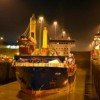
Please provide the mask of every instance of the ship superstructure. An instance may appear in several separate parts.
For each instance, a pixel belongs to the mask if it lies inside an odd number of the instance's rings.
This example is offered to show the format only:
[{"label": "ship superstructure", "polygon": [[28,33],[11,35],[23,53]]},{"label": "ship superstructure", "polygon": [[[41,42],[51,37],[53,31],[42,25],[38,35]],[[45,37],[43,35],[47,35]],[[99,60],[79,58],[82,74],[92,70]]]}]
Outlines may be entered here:
[{"label": "ship superstructure", "polygon": [[30,22],[26,30],[20,37],[18,40],[19,46],[19,54],[22,55],[31,55],[34,51],[36,47],[36,20],[34,15],[32,15],[31,19],[30,17]]}]

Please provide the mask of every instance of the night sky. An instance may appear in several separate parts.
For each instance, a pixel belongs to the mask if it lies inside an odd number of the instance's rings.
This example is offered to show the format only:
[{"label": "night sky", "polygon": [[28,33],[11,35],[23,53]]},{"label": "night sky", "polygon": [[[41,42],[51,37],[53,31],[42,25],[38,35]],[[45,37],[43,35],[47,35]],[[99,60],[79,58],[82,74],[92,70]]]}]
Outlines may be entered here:
[{"label": "night sky", "polygon": [[0,36],[4,36],[5,40],[11,43],[16,41],[19,36],[20,35],[24,32],[29,22],[29,18],[31,17],[32,13],[35,13],[36,17],[40,16],[38,15],[44,15],[46,19],[49,23],[51,23],[55,20],[57,20],[62,27],[70,32],[72,38],[76,40],[76,50],[87,50],[89,49],[88,46],[91,41],[92,41],[94,33],[94,29],[100,24],[100,0],[0,0]]}]

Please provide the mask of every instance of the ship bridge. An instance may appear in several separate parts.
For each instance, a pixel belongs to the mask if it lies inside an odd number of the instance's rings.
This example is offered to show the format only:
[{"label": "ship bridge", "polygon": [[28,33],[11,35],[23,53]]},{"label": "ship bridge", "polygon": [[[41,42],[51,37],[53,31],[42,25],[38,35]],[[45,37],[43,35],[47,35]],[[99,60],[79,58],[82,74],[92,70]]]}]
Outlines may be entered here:
[{"label": "ship bridge", "polygon": [[56,51],[58,55],[65,56],[70,54],[70,49],[75,46],[75,40],[73,40],[68,36],[62,37],[64,36],[58,36],[58,38],[56,39],[51,39],[49,40],[50,46],[52,49],[53,47],[55,51]]}]

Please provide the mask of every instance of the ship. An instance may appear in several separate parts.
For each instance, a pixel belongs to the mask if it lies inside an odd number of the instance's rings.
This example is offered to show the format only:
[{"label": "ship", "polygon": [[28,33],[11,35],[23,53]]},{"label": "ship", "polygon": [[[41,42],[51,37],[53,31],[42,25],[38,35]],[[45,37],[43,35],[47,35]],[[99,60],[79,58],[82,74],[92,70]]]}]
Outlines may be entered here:
[{"label": "ship", "polygon": [[94,39],[92,43],[93,48],[91,54],[92,52],[91,56],[92,60],[100,60],[100,32],[99,32],[94,35]]},{"label": "ship", "polygon": [[[34,15],[31,16],[28,28],[19,38],[18,40],[19,48],[19,54],[14,56],[14,60],[13,65],[15,67],[16,71],[16,77],[20,85],[20,91],[26,94],[31,95],[35,95],[39,94],[39,96],[43,94],[43,95],[48,94],[56,93],[65,87],[69,84],[73,83],[75,79],[76,67],[75,58],[73,54],[70,49],[75,45],[75,41],[73,40],[69,37],[65,38],[65,37],[61,35],[61,38],[52,39],[48,39],[48,31],[46,27],[43,28],[43,39],[39,39],[38,37],[38,40],[42,40],[42,42],[41,41],[37,42],[36,25],[36,19]],[[42,46],[41,45],[37,44],[41,42]],[[41,46],[41,48],[39,47]]]}]

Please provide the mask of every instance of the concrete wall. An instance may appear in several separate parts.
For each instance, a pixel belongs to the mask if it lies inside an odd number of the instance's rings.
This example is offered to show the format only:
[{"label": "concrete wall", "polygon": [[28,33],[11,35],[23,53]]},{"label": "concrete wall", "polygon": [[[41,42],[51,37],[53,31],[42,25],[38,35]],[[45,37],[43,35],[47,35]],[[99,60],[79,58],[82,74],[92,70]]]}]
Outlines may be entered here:
[{"label": "concrete wall", "polygon": [[100,100],[100,64],[97,64],[93,62],[92,65],[92,69],[93,81],[96,89],[96,93],[97,93],[99,99],[97,100]]},{"label": "concrete wall", "polygon": [[11,68],[11,64],[7,62],[0,62],[0,84],[2,84],[7,83],[16,79],[15,76],[15,69],[13,68]]},{"label": "concrete wall", "polygon": [[91,57],[90,52],[86,51],[87,52],[73,52],[75,56],[77,66],[80,67],[81,67],[85,68],[90,67],[90,55]]}]

